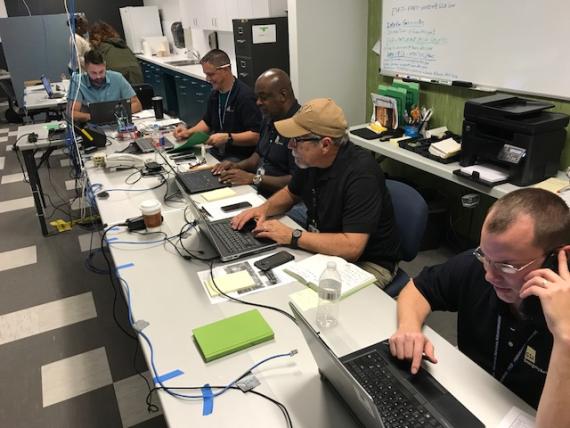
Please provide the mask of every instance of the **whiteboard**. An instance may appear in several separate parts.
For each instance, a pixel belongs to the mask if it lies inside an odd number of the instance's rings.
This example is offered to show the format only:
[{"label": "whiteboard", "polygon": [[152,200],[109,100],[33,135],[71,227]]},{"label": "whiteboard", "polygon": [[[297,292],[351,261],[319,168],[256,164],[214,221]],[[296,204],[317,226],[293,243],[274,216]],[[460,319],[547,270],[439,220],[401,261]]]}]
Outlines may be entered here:
[{"label": "whiteboard", "polygon": [[427,81],[436,81],[449,84],[453,81],[464,81],[483,88],[502,89],[570,100],[570,54],[568,46],[570,39],[570,0],[383,0],[382,21],[381,74],[402,76]]}]

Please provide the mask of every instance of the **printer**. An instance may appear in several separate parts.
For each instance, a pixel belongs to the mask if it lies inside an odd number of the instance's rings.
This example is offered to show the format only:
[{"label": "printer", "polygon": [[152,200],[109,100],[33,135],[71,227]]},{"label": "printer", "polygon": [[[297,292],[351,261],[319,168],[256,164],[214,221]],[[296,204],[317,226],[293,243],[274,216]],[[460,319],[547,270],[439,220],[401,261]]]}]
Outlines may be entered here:
[{"label": "printer", "polygon": [[[556,176],[559,168],[561,154],[566,136],[566,127],[569,122],[569,115],[544,111],[555,106],[541,101],[526,99],[501,93],[470,100],[465,103],[462,133],[462,147],[460,165],[466,167],[478,164],[494,165],[507,172],[508,177],[506,181],[518,186],[527,186],[544,180],[549,177]],[[476,176],[471,178],[478,181]]]}]

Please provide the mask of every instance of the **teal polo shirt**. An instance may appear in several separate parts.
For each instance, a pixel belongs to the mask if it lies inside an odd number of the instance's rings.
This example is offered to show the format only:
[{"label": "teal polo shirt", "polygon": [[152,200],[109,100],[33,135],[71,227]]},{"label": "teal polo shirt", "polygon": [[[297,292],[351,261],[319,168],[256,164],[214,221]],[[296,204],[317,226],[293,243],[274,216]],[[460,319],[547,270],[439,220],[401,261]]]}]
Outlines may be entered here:
[{"label": "teal polo shirt", "polygon": [[76,99],[83,104],[87,104],[95,102],[114,101],[125,99],[129,99],[136,95],[134,90],[127,80],[123,76],[122,74],[114,71],[107,70],[105,82],[101,87],[96,87],[92,85],[87,73],[83,73],[79,76],[76,72],[72,77],[68,93],[68,100],[74,99],[77,86],[78,79],[80,76],[80,88]]}]

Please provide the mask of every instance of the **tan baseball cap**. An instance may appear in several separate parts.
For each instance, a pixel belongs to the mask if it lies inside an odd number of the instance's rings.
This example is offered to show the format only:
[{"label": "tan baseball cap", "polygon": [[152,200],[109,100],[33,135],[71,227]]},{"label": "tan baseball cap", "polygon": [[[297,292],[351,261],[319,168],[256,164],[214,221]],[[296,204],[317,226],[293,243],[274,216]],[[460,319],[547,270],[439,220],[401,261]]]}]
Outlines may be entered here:
[{"label": "tan baseball cap", "polygon": [[342,137],[346,132],[348,124],[343,111],[331,98],[320,98],[314,99],[304,104],[295,115],[290,118],[275,122],[275,126],[279,134],[287,138],[297,137],[308,134],[314,134],[325,137],[326,136],[336,138]]}]

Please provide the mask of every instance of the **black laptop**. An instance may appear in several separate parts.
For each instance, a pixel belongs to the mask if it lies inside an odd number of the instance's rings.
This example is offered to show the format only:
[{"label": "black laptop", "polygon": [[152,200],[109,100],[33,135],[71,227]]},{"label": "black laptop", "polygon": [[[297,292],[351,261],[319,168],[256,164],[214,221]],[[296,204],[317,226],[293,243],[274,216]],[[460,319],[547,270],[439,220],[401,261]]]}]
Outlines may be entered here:
[{"label": "black laptop", "polygon": [[131,100],[129,99],[125,99],[123,100],[97,102],[88,103],[88,107],[91,118],[89,122],[96,125],[111,125],[117,123],[117,118],[115,115],[115,111],[118,105],[122,104],[128,119],[128,123],[132,123]]},{"label": "black laptop", "polygon": [[481,428],[485,425],[479,420],[425,370],[421,370],[415,375],[410,374],[410,361],[399,361],[391,355],[387,340],[359,350],[343,357],[338,358],[295,306],[290,302],[291,307],[299,326],[323,377],[327,380],[348,405],[354,414],[364,426],[389,428],[396,427],[439,427]]}]

